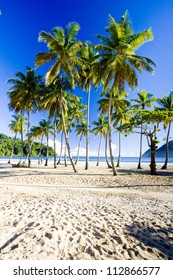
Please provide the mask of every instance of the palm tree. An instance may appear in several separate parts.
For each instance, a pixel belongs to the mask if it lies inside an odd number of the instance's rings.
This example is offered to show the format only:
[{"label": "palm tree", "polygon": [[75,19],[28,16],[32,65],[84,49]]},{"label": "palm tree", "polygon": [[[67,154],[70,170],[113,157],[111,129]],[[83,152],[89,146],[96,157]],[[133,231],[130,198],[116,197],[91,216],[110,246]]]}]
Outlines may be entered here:
[{"label": "palm tree", "polygon": [[60,149],[59,158],[57,164],[58,166],[61,162],[61,160],[63,148],[63,138],[64,134],[63,136],[63,130],[62,123],[60,119],[58,119],[57,124],[57,132],[60,133],[61,131],[61,142]]},{"label": "palm tree", "polygon": [[[41,158],[42,145],[44,134],[42,131],[42,130],[40,126],[32,126],[30,131],[30,135],[31,139],[35,139],[34,138],[37,140],[40,139],[40,148],[38,156],[38,164],[40,164]],[[31,141],[31,145],[32,147],[32,143]]]},{"label": "palm tree", "polygon": [[[157,99],[157,101],[161,106],[162,107],[158,109],[161,110],[165,110],[172,111],[173,109],[173,91],[170,91],[168,96],[164,96],[163,98]],[[165,128],[168,127],[166,139],[166,153],[165,162],[161,169],[167,169],[168,160],[169,156],[169,138],[171,127],[171,121],[168,122],[170,123],[166,123],[165,121],[164,126]]]},{"label": "palm tree", "polygon": [[49,165],[48,164],[49,148],[49,134],[52,134],[53,135],[52,129],[53,131],[53,126],[51,124],[50,118],[47,122],[45,119],[42,119],[39,123],[39,127],[42,133],[42,136],[43,134],[46,138],[46,147],[47,145],[46,152],[46,157],[45,166]]},{"label": "palm tree", "polygon": [[31,165],[31,159],[30,157],[31,153],[31,149],[30,136],[29,138],[30,132],[30,115],[36,107],[37,105],[37,97],[40,92],[41,76],[36,74],[34,70],[29,67],[26,67],[26,75],[19,71],[16,74],[16,78],[12,78],[7,81],[13,84],[13,85],[10,89],[10,98],[13,99],[11,102],[15,108],[16,109],[20,108],[20,110],[25,110],[27,111],[28,125],[27,131],[28,139],[28,167],[32,166]]},{"label": "palm tree", "polygon": [[[12,88],[6,93],[8,93],[8,97],[10,100],[8,104],[9,109],[12,110],[17,114],[19,113],[21,118],[20,130],[21,138],[21,144],[20,159],[18,165],[19,167],[22,161],[23,155],[23,149],[24,145],[23,138],[23,121],[22,123],[23,116],[23,112],[22,105],[19,100],[18,97],[18,92],[20,89],[20,84],[18,84],[18,87],[16,84],[17,89],[16,90]],[[9,82],[9,80],[6,81]]]},{"label": "palm tree", "polygon": [[98,155],[96,167],[97,166],[99,165],[100,156],[100,152],[102,137],[106,137],[107,131],[107,121],[105,116],[103,115],[98,115],[98,121],[94,121],[91,123],[95,126],[92,130],[92,133],[93,131],[94,135],[96,135],[100,134],[100,138],[98,150]]},{"label": "palm tree", "polygon": [[79,158],[80,144],[82,140],[82,137],[87,135],[87,130],[88,132],[87,125],[87,124],[84,120],[82,123],[81,121],[78,125],[77,123],[75,127],[75,131],[77,134],[77,136],[81,136],[80,137],[77,150],[77,155],[76,159],[75,164],[77,164]]},{"label": "palm tree", "polygon": [[[113,126],[116,130],[117,128],[117,127],[122,125],[128,121],[129,117],[129,111],[128,109],[130,105],[130,102],[126,99],[119,96],[118,97],[117,95],[115,104],[113,104],[114,108],[112,115]],[[118,152],[118,156],[117,163],[116,167],[120,167],[121,153],[121,131],[118,131],[118,143],[119,141],[118,148],[119,146]]]},{"label": "palm tree", "polygon": [[141,73],[143,69],[153,73],[153,68],[152,68],[155,64],[149,59],[145,57],[141,56],[135,54],[135,51],[142,45],[148,41],[152,40],[153,36],[151,30],[149,29],[139,33],[133,33],[130,21],[128,19],[128,12],[126,12],[118,24],[112,16],[109,16],[109,22],[106,31],[109,35],[108,37],[101,35],[97,35],[101,42],[96,47],[100,52],[100,60],[95,66],[95,82],[98,82],[102,79],[104,79],[104,90],[106,90],[110,84],[112,89],[110,92],[108,111],[108,123],[109,145],[111,161],[113,171],[113,175],[118,175],[114,165],[114,160],[112,148],[111,123],[111,112],[113,92],[115,91],[121,95],[124,91],[125,83],[132,89],[138,85],[137,72]]},{"label": "palm tree", "polygon": [[[121,95],[118,95],[116,91],[114,91],[112,97],[113,97],[112,100],[111,113],[113,125],[113,126],[116,130],[119,124],[122,125],[122,123],[126,122],[128,118],[128,107],[130,104],[128,100],[126,98],[128,93],[122,92]],[[102,112],[102,114],[106,114],[108,112],[109,102],[109,98],[111,89],[106,90],[108,91],[102,93],[101,96],[102,98],[97,102],[99,106],[98,110]],[[119,152],[118,156],[117,167],[121,166],[120,165],[121,151],[121,133],[119,130]],[[111,167],[107,161],[108,168],[110,168]],[[107,134],[106,141],[106,147],[107,145],[107,140],[108,136]]]},{"label": "palm tree", "polygon": [[22,114],[16,114],[11,117],[13,117],[13,121],[12,119],[9,125],[10,130],[15,134],[14,137],[12,149],[10,158],[8,162],[10,164],[11,162],[14,150],[15,142],[18,133],[21,132],[21,121],[22,123],[22,132],[26,131],[25,130],[25,122],[24,122],[25,120],[23,116],[20,115]]},{"label": "palm tree", "polygon": [[[86,90],[87,94],[87,117],[86,115],[87,123],[86,144],[86,160],[85,169],[88,170],[89,164],[89,136],[90,116],[90,100],[91,86],[93,83],[94,72],[93,71],[95,63],[98,61],[98,53],[96,53],[96,52],[93,45],[88,41],[84,43],[81,48],[80,55],[84,60],[86,63],[87,67],[85,69],[85,73],[82,68],[81,71],[79,71],[81,79],[79,85],[83,88],[81,89]],[[97,86],[97,84],[95,81],[95,86]]]},{"label": "palm tree", "polygon": [[[60,80],[57,76],[53,82],[52,84],[47,87],[40,98],[39,103],[39,107],[40,111],[42,109],[49,112],[49,117],[50,119],[53,118],[54,136],[54,168],[58,167],[57,166],[56,159],[56,143],[57,123],[57,117],[60,117]],[[67,109],[65,96],[66,98],[67,93],[63,90],[63,109],[64,111]],[[63,89],[69,89],[69,85],[70,87],[68,80],[63,79]]]},{"label": "palm tree", "polygon": [[80,28],[77,23],[72,22],[66,26],[65,30],[61,27],[55,27],[53,30],[53,35],[50,33],[44,31],[40,32],[39,37],[39,41],[45,42],[48,48],[48,52],[39,53],[36,58],[36,66],[40,66],[48,62],[52,61],[53,63],[52,67],[50,68],[45,77],[45,81],[46,85],[50,85],[54,80],[59,73],[60,83],[60,111],[63,125],[64,135],[65,136],[68,153],[74,172],[77,171],[73,162],[71,155],[71,151],[68,139],[63,109],[63,105],[62,100],[63,96],[62,91],[63,93],[63,84],[62,82],[65,75],[69,76],[71,81],[72,87],[73,88],[75,84],[75,80],[79,81],[79,77],[78,68],[79,67],[83,68],[84,62],[80,57],[77,57],[78,52],[79,53],[82,43],[81,41],[77,41],[76,37]]},{"label": "palm tree", "polygon": [[[132,99],[132,101],[134,101],[138,104],[136,104],[131,107],[138,110],[140,109],[144,110],[147,107],[152,107],[154,106],[153,102],[158,99],[156,98],[154,98],[153,95],[154,94],[148,93],[144,90],[143,90],[139,93],[138,94],[138,98],[136,99]],[[140,148],[139,159],[137,169],[142,169],[141,165],[142,155],[142,139],[143,131],[142,126],[143,126],[141,123],[140,143]]]}]

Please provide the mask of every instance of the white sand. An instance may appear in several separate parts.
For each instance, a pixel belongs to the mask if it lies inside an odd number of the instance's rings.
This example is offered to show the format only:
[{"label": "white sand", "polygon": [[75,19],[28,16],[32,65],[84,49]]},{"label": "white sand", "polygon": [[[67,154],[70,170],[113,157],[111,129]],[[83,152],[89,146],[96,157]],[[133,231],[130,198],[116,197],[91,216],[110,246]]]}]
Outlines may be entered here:
[{"label": "white sand", "polygon": [[93,163],[88,171],[84,170],[84,166],[80,165],[78,168],[79,172],[75,175],[71,167],[58,166],[56,170],[51,167],[13,168],[6,165],[0,167],[0,251],[0,259],[98,259],[173,259],[173,170],[160,171],[158,176],[149,176],[149,171],[143,170],[138,171],[134,169],[120,169],[118,176],[113,177],[111,172],[104,165],[96,168]]}]

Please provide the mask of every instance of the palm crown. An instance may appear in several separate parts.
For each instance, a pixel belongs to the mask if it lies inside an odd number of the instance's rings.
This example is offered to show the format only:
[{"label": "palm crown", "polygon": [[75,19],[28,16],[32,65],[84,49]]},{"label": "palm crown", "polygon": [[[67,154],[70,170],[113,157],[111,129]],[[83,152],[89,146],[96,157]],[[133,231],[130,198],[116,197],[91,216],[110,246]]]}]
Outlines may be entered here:
[{"label": "palm crown", "polygon": [[47,73],[45,79],[47,85],[51,84],[57,75],[63,71],[65,74],[70,76],[73,87],[74,85],[75,79],[79,80],[79,75],[76,67],[83,67],[83,60],[75,55],[80,51],[80,47],[82,44],[82,42],[76,39],[76,37],[80,28],[78,24],[74,22],[67,24],[65,30],[61,27],[55,27],[53,30],[53,36],[51,33],[43,31],[39,33],[39,41],[45,42],[47,44],[49,51],[43,53],[39,53],[36,58],[36,66],[40,66],[47,62],[54,61],[54,63],[50,69]]},{"label": "palm crown", "polygon": [[150,28],[142,32],[134,34],[131,27],[131,24],[128,18],[128,12],[126,12],[118,24],[113,17],[109,15],[109,21],[107,26],[106,31],[110,36],[108,37],[101,35],[96,35],[102,42],[95,47],[100,51],[100,62],[97,64],[96,69],[98,74],[96,80],[104,76],[105,78],[105,83],[104,88],[106,89],[111,82],[114,87],[117,83],[120,87],[124,87],[124,82],[127,82],[129,86],[133,88],[133,87],[138,85],[137,72],[141,73],[143,69],[153,73],[153,66],[155,66],[154,62],[148,58],[141,56],[135,54],[135,51],[142,45],[146,42],[154,39]]}]

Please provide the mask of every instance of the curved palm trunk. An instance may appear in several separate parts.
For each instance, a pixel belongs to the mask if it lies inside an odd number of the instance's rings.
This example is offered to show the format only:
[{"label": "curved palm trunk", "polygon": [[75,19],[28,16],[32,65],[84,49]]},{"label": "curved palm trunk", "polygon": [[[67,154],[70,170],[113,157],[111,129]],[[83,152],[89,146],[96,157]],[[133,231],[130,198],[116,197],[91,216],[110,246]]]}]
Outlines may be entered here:
[{"label": "curved palm trunk", "polygon": [[[119,150],[117,163],[116,167],[120,167],[121,153],[121,132],[119,132]],[[121,124],[122,124],[122,123],[121,122]]]},{"label": "curved palm trunk", "polygon": [[44,134],[42,134],[40,145],[40,148],[38,160],[38,164],[40,164],[42,160],[41,157],[42,150],[42,146]]},{"label": "curved palm trunk", "polygon": [[63,132],[62,130],[61,139],[61,146],[59,159],[57,163],[57,165],[60,164],[62,155],[63,143]]},{"label": "curved palm trunk", "polygon": [[110,91],[109,103],[108,110],[108,128],[109,142],[110,156],[113,173],[113,176],[116,176],[117,174],[116,168],[115,167],[113,154],[112,147],[112,141],[111,126],[111,112],[112,96],[112,91]]},{"label": "curved palm trunk", "polygon": [[45,166],[48,166],[48,162],[49,148],[49,136],[47,132],[46,140],[47,138],[47,143],[46,156]]},{"label": "curved palm trunk", "polygon": [[142,169],[141,165],[142,155],[142,138],[143,140],[142,135],[142,126],[141,124],[141,128],[140,141],[140,149],[139,160],[138,164],[137,169]]},{"label": "curved palm trunk", "polygon": [[89,164],[89,113],[90,109],[89,111],[90,107],[90,86],[88,91],[87,106],[87,124],[86,139],[86,161],[85,170],[88,170]]},{"label": "curved palm trunk", "polygon": [[106,135],[105,142],[105,157],[108,168],[112,168],[110,164],[109,164],[107,152],[108,136],[108,130]]},{"label": "curved palm trunk", "polygon": [[26,156],[26,157],[22,164],[26,164],[26,163],[28,160],[28,152]]},{"label": "curved palm trunk", "polygon": [[171,126],[171,122],[169,122],[168,131],[166,141],[166,155],[165,162],[161,169],[167,169],[168,160],[169,156],[169,137]]},{"label": "curved palm trunk", "polygon": [[64,162],[66,168],[67,166],[67,162],[66,149],[66,145],[65,143],[64,156]]},{"label": "curved palm trunk", "polygon": [[83,133],[81,133],[81,134],[78,145],[77,154],[76,161],[75,162],[75,166],[77,163],[79,158],[80,144],[82,139]]},{"label": "curved palm trunk", "polygon": [[17,133],[15,133],[15,136],[14,136],[12,149],[10,158],[9,159],[8,164],[11,164],[11,162],[13,155],[14,151],[15,143],[17,137]]},{"label": "curved palm trunk", "polygon": [[[28,152],[24,161],[23,160],[23,164],[27,164],[26,163],[29,159],[29,152]],[[30,153],[31,153],[33,141],[31,142],[30,143]]]},{"label": "curved palm trunk", "polygon": [[23,114],[22,116],[22,111],[20,111],[21,121],[20,126],[21,140],[21,146],[20,159],[18,165],[20,166],[23,156],[23,125],[22,118]]},{"label": "curved palm trunk", "polygon": [[31,150],[30,135],[30,112],[28,109],[28,166],[30,169],[31,165]]},{"label": "curved palm trunk", "polygon": [[62,71],[60,74],[60,108],[62,120],[63,127],[65,139],[66,140],[66,144],[69,158],[73,169],[75,173],[76,172],[78,171],[76,169],[74,163],[71,156],[71,151],[68,139],[68,135],[67,133],[65,121],[63,109],[62,102]]},{"label": "curved palm trunk", "polygon": [[57,168],[56,159],[56,111],[55,109],[54,120],[54,168]]},{"label": "curved palm trunk", "polygon": [[102,134],[100,134],[100,138],[98,151],[98,155],[97,162],[96,166],[99,166],[100,155],[100,151],[102,138]]}]

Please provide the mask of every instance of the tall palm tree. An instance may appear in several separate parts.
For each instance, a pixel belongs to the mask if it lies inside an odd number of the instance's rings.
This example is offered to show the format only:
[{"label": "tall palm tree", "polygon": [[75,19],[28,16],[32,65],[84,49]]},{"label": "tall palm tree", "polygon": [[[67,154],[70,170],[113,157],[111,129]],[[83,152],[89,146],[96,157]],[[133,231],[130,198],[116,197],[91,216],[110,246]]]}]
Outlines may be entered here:
[{"label": "tall palm tree", "polygon": [[[168,96],[164,96],[163,98],[157,99],[157,101],[161,106],[162,107],[158,109],[160,110],[164,110],[173,111],[173,91],[170,91]],[[169,138],[171,127],[171,122],[173,121],[169,121],[169,123],[164,123],[165,128],[168,127],[166,139],[166,153],[165,162],[163,166],[162,165],[162,169],[167,169],[168,160],[169,156]]]},{"label": "tall palm tree", "polygon": [[[54,136],[54,168],[58,167],[57,166],[56,159],[56,143],[57,123],[57,118],[60,117],[60,80],[57,76],[53,82],[52,84],[48,86],[41,96],[39,102],[39,107],[40,111],[42,109],[46,111],[48,111],[49,117],[51,120],[53,117]],[[68,80],[63,79],[63,98],[62,102],[63,104],[63,108],[64,114],[67,109],[66,100],[67,92],[66,94],[65,90],[71,89],[70,84],[68,81]]]},{"label": "tall palm tree", "polygon": [[[16,90],[14,89],[9,89],[9,91],[7,93],[10,100],[8,104],[9,109],[13,111],[17,114],[19,113],[21,118],[20,117],[21,121],[20,131],[21,137],[21,144],[20,159],[18,165],[19,166],[20,166],[22,161],[23,155],[23,149],[24,145],[23,136],[23,121],[22,123],[23,115],[23,110],[22,105],[19,100],[18,97],[18,92],[20,89],[20,85],[19,83]],[[6,81],[9,82],[9,80]]]},{"label": "tall palm tree", "polygon": [[45,119],[42,119],[39,123],[39,127],[42,132],[42,136],[43,134],[46,138],[46,157],[45,166],[49,165],[48,164],[49,148],[49,134],[53,135],[53,131],[52,133],[53,127],[51,123],[50,118],[47,122]]},{"label": "tall palm tree", "polygon": [[55,27],[53,30],[53,36],[51,33],[43,31],[39,33],[39,41],[46,43],[48,48],[48,52],[40,53],[36,56],[36,66],[40,66],[48,62],[53,62],[52,66],[47,73],[45,77],[45,81],[46,85],[50,85],[54,80],[59,73],[60,83],[60,111],[62,119],[63,125],[64,134],[66,141],[67,148],[70,161],[75,173],[77,171],[71,156],[71,151],[68,139],[63,109],[62,98],[63,85],[62,81],[64,76],[70,76],[71,83],[73,88],[75,84],[75,80],[79,80],[78,66],[79,67],[83,68],[84,63],[82,59],[76,55],[79,53],[82,42],[76,39],[76,37],[80,28],[77,23],[72,22],[67,25],[65,29],[61,27]]},{"label": "tall palm tree", "polygon": [[77,134],[77,136],[81,136],[80,137],[77,149],[77,155],[76,159],[75,164],[77,164],[79,158],[80,144],[82,140],[82,137],[87,135],[87,130],[88,132],[87,125],[87,124],[84,120],[82,123],[81,121],[78,125],[77,123],[75,127],[75,131]]},{"label": "tall palm tree", "polygon": [[[138,98],[136,99],[132,99],[132,101],[134,101],[138,104],[136,104],[131,107],[138,110],[140,109],[144,110],[147,107],[154,107],[154,103],[152,103],[158,99],[156,98],[154,98],[153,95],[154,94],[148,93],[144,90],[143,90],[139,93],[138,94]],[[142,138],[143,132],[143,125],[141,124],[140,141],[140,146],[139,159],[137,169],[142,169],[141,165],[142,157],[142,142],[143,136]]]},{"label": "tall palm tree", "polygon": [[16,114],[11,117],[13,117],[13,121],[12,119],[9,125],[10,130],[15,134],[14,136],[12,149],[10,158],[8,162],[10,164],[12,159],[14,150],[15,142],[18,133],[21,132],[21,121],[22,123],[22,132],[26,131],[25,130],[25,120],[23,116],[20,115],[22,114]]},{"label": "tall palm tree", "polygon": [[15,109],[25,110],[27,111],[28,125],[27,131],[28,139],[28,167],[32,166],[31,165],[31,160],[30,156],[31,152],[31,148],[30,137],[29,138],[30,132],[30,114],[33,112],[37,105],[37,97],[40,92],[41,79],[40,75],[36,74],[34,70],[27,66],[26,69],[26,75],[19,71],[16,74],[16,78],[12,78],[7,81],[13,84],[9,91],[10,93],[10,98],[14,100],[11,101],[11,105],[15,107]]},{"label": "tall palm tree", "polygon": [[[122,92],[121,95],[117,94],[117,93],[114,89],[112,97],[111,116],[113,117],[111,118],[113,125],[113,126],[116,130],[118,126],[123,123],[127,121],[128,117],[128,107],[130,104],[128,100],[126,99],[127,95],[127,93],[126,92]],[[102,112],[102,114],[107,114],[109,105],[109,98],[111,89],[109,89],[105,92],[104,92],[99,96],[103,97],[97,102],[99,106],[98,110]],[[121,133],[119,130],[119,151],[118,156],[117,167],[121,166],[120,165],[121,151]],[[108,136],[107,134],[106,141],[106,147],[107,145],[107,140]],[[110,168],[111,167],[107,162],[108,168]]]},{"label": "tall palm tree", "polygon": [[98,121],[93,121],[92,124],[96,127],[93,127],[92,132],[93,132],[95,136],[96,135],[100,134],[100,139],[99,143],[98,152],[97,162],[96,166],[99,166],[100,155],[100,151],[101,145],[102,137],[106,137],[107,131],[107,121],[104,115],[98,115]]},{"label": "tall palm tree", "polygon": [[[87,41],[82,45],[80,52],[80,55],[85,62],[86,62],[87,68],[86,66],[85,71],[84,73],[82,68],[81,71],[79,71],[81,79],[79,84],[81,88],[87,92],[87,116],[86,114],[87,124],[86,143],[86,160],[85,169],[87,170],[89,167],[89,136],[90,116],[90,103],[91,85],[93,84],[94,70],[94,66],[95,64],[98,60],[98,54],[95,50],[94,45],[91,44],[91,42]],[[95,86],[97,86],[98,85],[95,81]]]},{"label": "tall palm tree", "polygon": [[[35,126],[35,125],[31,127],[30,134],[31,139],[36,139],[36,140],[40,139],[40,148],[38,156],[38,164],[40,164],[41,160],[42,145],[44,134],[40,126]],[[31,143],[32,145],[32,142]]]},{"label": "tall palm tree", "polygon": [[[112,114],[112,117],[113,127],[116,129],[120,126],[127,122],[129,118],[129,111],[128,109],[130,105],[130,102],[126,99],[119,96],[117,96],[116,102],[115,102]],[[116,167],[120,167],[121,153],[121,141],[122,135],[121,131],[118,131],[118,156],[117,163]]]},{"label": "tall palm tree", "polygon": [[58,166],[61,162],[61,160],[63,148],[63,137],[64,139],[63,130],[62,123],[60,117],[57,121],[57,132],[60,133],[61,133],[61,142],[60,149],[59,158],[57,164]]},{"label": "tall palm tree", "polygon": [[112,16],[109,16],[109,22],[106,31],[108,33],[108,37],[101,35],[97,35],[101,42],[96,47],[100,52],[100,60],[95,66],[95,82],[99,82],[99,80],[104,79],[104,91],[111,85],[112,90],[110,91],[108,113],[108,125],[109,143],[111,162],[113,171],[113,175],[117,175],[117,172],[115,168],[112,147],[111,124],[111,112],[113,92],[114,90],[121,95],[124,91],[125,83],[131,88],[137,87],[138,83],[137,73],[141,73],[143,69],[153,73],[153,68],[152,68],[155,64],[149,59],[145,57],[141,56],[135,54],[135,51],[142,45],[148,41],[152,40],[153,36],[151,30],[149,29],[139,33],[133,33],[132,29],[131,24],[128,18],[128,12],[126,12],[120,21],[121,22],[116,22]]}]

